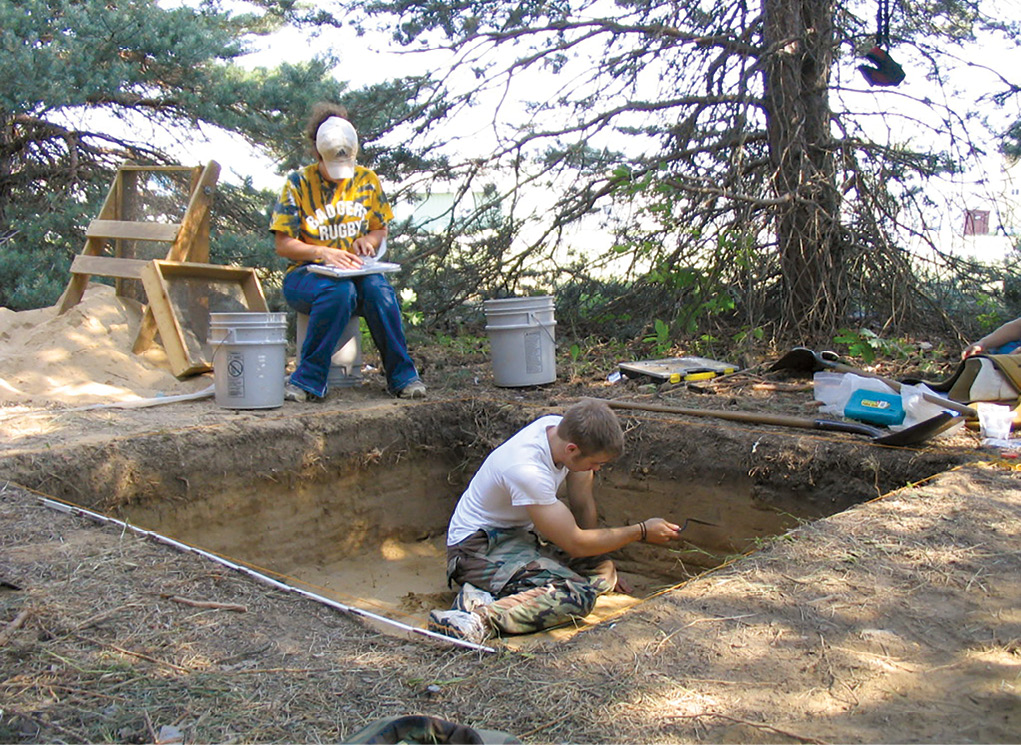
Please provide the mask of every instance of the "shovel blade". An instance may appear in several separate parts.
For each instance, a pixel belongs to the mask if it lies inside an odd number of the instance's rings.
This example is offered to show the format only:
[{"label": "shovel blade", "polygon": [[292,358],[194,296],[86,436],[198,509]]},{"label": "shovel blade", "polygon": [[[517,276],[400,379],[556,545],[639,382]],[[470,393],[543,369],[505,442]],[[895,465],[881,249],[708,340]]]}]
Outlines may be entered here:
[{"label": "shovel blade", "polygon": [[815,372],[829,369],[832,364],[824,361],[820,355],[813,350],[803,347],[795,347],[785,354],[770,367],[770,371],[787,370],[805,372]]},{"label": "shovel blade", "polygon": [[899,431],[874,438],[875,443],[891,446],[910,446],[920,444],[942,433],[963,421],[963,418],[949,411],[944,411],[935,416]]}]

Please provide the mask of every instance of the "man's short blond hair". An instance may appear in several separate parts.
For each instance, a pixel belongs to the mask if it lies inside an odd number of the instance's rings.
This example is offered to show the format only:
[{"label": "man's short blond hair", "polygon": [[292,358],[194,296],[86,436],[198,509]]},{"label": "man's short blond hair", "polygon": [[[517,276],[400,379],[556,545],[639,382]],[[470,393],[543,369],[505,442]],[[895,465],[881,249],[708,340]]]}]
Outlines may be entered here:
[{"label": "man's short blond hair", "polygon": [[598,399],[584,399],[568,408],[557,428],[557,434],[562,440],[576,444],[584,455],[589,456],[604,453],[616,459],[624,452],[624,436],[618,419],[606,402]]}]

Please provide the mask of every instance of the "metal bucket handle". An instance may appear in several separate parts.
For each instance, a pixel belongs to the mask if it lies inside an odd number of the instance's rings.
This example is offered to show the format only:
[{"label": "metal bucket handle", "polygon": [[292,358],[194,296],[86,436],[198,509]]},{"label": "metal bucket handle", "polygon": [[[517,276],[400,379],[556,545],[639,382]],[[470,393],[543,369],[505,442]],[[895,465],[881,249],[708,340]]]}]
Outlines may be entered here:
[{"label": "metal bucket handle", "polygon": [[554,337],[548,330],[546,324],[544,324],[534,315],[532,311],[527,311],[527,314],[530,320],[531,321],[535,321],[535,325],[537,325],[543,330],[553,343],[555,349],[556,342]]}]

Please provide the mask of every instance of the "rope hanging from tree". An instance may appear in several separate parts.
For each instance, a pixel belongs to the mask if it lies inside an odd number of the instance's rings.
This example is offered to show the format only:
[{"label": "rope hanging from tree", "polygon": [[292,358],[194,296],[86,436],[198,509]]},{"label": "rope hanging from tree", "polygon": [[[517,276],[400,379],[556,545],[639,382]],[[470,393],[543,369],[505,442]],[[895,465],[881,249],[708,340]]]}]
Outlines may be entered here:
[{"label": "rope hanging from tree", "polygon": [[889,30],[890,16],[889,0],[879,0],[877,14],[877,31],[875,39],[875,46],[890,46]]},{"label": "rope hanging from tree", "polygon": [[896,86],[904,80],[905,76],[903,68],[890,57],[889,53],[883,47],[890,47],[890,0],[878,0],[877,21],[877,29],[874,47],[864,56],[876,66],[860,65],[859,69],[870,85],[879,86]]}]

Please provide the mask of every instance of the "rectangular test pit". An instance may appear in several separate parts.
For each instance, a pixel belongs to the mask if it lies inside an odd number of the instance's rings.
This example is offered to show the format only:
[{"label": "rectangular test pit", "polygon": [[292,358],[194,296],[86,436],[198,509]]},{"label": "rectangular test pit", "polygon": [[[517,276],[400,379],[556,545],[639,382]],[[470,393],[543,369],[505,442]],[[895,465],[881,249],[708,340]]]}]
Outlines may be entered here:
[{"label": "rectangular test pit", "polygon": [[[486,453],[521,426],[552,409],[471,401],[404,405],[388,402],[366,408],[290,415],[134,437],[3,462],[10,478],[30,487],[251,566],[338,601],[420,626],[428,609],[448,606],[453,594],[444,579],[444,531],[455,502]],[[640,596],[676,584],[804,521],[830,514],[946,468],[946,457],[878,448],[850,437],[793,435],[786,431],[648,415],[627,417],[627,453],[598,474],[597,501],[605,525],[621,525],[660,515],[679,524],[692,517],[715,525],[687,524],[681,544],[668,548],[634,543],[615,557]]]}]

